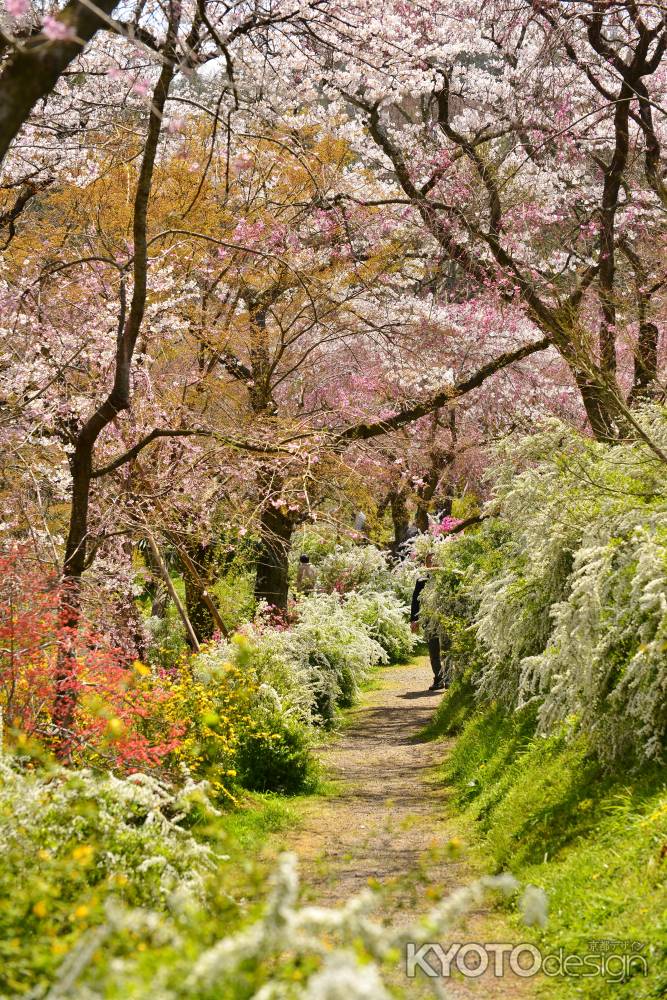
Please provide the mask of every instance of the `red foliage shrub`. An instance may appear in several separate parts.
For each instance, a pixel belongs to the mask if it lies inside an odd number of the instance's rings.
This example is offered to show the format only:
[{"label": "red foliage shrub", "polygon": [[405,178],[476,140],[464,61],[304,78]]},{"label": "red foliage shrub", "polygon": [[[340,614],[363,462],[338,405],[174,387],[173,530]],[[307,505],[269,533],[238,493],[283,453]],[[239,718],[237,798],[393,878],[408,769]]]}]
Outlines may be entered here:
[{"label": "red foliage shrub", "polygon": [[[83,620],[75,631],[61,625],[61,585],[53,572],[44,569],[29,550],[17,546],[0,555],[0,577],[3,581],[0,597],[0,700],[7,741],[25,734],[52,748],[66,744],[72,762],[100,763],[125,769],[158,767],[180,744],[186,724],[164,723],[160,708],[170,697],[169,687],[140,663],[130,661],[123,651],[112,646]],[[68,661],[74,675],[67,679],[67,689],[75,699],[70,732],[62,732],[53,722],[58,654],[65,646],[72,651]]]}]

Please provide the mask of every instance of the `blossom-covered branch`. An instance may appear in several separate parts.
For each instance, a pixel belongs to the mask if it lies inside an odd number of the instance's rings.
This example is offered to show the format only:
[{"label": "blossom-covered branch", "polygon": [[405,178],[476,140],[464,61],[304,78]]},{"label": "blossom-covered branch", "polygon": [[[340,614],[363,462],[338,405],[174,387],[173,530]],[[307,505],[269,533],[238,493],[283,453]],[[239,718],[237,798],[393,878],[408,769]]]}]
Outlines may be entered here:
[{"label": "blossom-covered branch", "polygon": [[552,346],[548,337],[539,341],[525,345],[513,351],[506,352],[485,365],[469,376],[451,384],[435,394],[411,406],[405,407],[390,417],[370,423],[362,422],[347,428],[338,435],[338,440],[342,442],[365,440],[388,433],[415,421],[481,386],[485,380],[508,366],[529,356]]}]

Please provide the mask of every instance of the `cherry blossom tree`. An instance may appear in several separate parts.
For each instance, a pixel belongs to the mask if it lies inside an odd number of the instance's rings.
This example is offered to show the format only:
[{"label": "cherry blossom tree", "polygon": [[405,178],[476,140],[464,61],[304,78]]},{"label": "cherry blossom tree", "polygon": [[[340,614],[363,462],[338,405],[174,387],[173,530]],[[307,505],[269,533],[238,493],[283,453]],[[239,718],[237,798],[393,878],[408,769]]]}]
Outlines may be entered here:
[{"label": "cherry blossom tree", "polygon": [[[2,432],[9,532],[33,534],[41,554],[60,562],[68,596],[62,615],[75,629],[93,562],[125,592],[124,617],[130,619],[134,543],[147,539],[154,571],[165,576],[161,545],[177,550],[188,586],[183,616],[194,646],[221,623],[210,594],[216,538],[231,525],[257,536],[257,597],[284,609],[287,598],[287,555],[294,527],[326,508],[343,510],[360,482],[377,504],[393,507],[397,539],[413,515],[423,528],[436,504],[447,512],[454,480],[476,481],[484,444],[551,411],[588,424],[600,439],[642,432],[631,411],[633,403],[664,394],[664,161],[667,24],[661,7],[630,2],[498,0],[410,5],[357,0],[342,12],[318,1],[254,3],[228,8],[203,0],[190,4],[68,4],[39,17],[23,0],[10,0],[3,17],[0,85],[2,369]],[[70,655],[62,664],[61,723],[67,725]]]},{"label": "cherry blossom tree", "polygon": [[[663,155],[666,27],[664,11],[657,5],[589,0],[573,3],[490,0],[484,3],[424,4],[417,11],[396,5],[358,4],[343,18],[308,25],[309,46],[285,36],[284,50],[292,55],[273,66],[286,81],[308,80],[311,96],[326,95],[323,114],[340,117],[374,166],[392,180],[382,204],[403,204],[432,247],[432,279],[446,300],[472,299],[493,289],[498,302],[519,302],[544,343],[552,344],[569,364],[595,434],[611,438],[632,424],[616,363],[620,340],[629,336],[635,310],[641,331],[630,347],[635,359],[635,395],[659,379],[655,368],[657,328],[646,315],[647,304],[665,291],[660,252],[665,203]],[[642,261],[631,262],[637,247]]]}]

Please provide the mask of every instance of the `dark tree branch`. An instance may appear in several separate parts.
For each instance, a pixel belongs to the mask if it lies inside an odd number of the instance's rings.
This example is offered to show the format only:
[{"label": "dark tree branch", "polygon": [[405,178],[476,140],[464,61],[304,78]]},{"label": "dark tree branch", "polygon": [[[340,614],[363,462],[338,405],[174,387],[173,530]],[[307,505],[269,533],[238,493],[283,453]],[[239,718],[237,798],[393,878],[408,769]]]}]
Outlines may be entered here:
[{"label": "dark tree branch", "polygon": [[359,440],[367,440],[396,430],[414,421],[455,400],[482,385],[485,380],[506,367],[531,355],[547,348],[553,344],[549,338],[544,338],[539,341],[525,345],[515,350],[506,352],[484,365],[473,374],[447,387],[425,400],[400,410],[390,418],[369,423],[361,423],[351,426],[339,433],[336,440],[341,444]]},{"label": "dark tree branch", "polygon": [[238,440],[207,429],[168,429],[156,428],[142,438],[132,447],[106,465],[95,470],[91,474],[91,479],[101,478],[117,470],[137,457],[152,442],[161,438],[192,437],[199,437],[212,438],[227,446],[241,450],[264,455],[282,453],[291,454],[290,450],[282,447],[282,443],[271,445]]},{"label": "dark tree branch", "polygon": [[93,479],[100,478],[109,474],[136,458],[144,448],[159,438],[172,437],[211,436],[211,432],[192,430],[173,430],[156,428],[144,437],[131,448],[106,465],[93,471],[91,475]]},{"label": "dark tree branch", "polygon": [[17,197],[12,207],[0,214],[0,228],[8,226],[8,237],[2,248],[5,251],[16,234],[16,222],[29,202],[39,191],[44,189],[53,183],[53,178],[49,178],[40,183],[32,181],[27,182]]},{"label": "dark tree branch", "polygon": [[464,520],[459,524],[452,528],[447,533],[448,535],[460,533],[469,527],[479,524],[495,514],[480,514],[474,515]]},{"label": "dark tree branch", "polygon": [[49,40],[42,32],[30,38],[15,49],[0,73],[0,163],[4,158],[13,140],[39,100],[46,97],[53,89],[60,77],[71,63],[81,52],[97,31],[104,27],[119,0],[97,0],[94,7],[76,0],[70,0],[59,14],[58,20],[73,32],[73,39]]}]

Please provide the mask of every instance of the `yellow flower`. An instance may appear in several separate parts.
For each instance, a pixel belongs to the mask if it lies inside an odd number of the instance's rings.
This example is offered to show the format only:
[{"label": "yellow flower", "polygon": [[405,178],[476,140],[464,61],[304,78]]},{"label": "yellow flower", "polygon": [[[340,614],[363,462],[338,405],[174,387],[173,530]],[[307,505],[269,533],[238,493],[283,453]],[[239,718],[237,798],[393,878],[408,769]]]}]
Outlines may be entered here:
[{"label": "yellow flower", "polygon": [[89,914],[89,907],[84,904],[77,906],[74,912],[74,918],[78,920],[83,919]]},{"label": "yellow flower", "polygon": [[81,845],[77,845],[72,852],[72,859],[80,862],[85,865],[91,862],[94,851],[94,848],[90,845],[85,844]]},{"label": "yellow flower", "polygon": [[461,853],[464,845],[461,839],[457,837],[452,837],[447,843],[445,847],[445,853],[450,858],[458,857]]},{"label": "yellow flower", "polygon": [[35,916],[39,918],[44,918],[47,914],[47,908],[46,904],[42,899],[33,905],[32,910]]},{"label": "yellow flower", "polygon": [[142,676],[150,676],[151,672],[150,668],[139,660],[135,660],[132,664],[133,670],[138,674]]},{"label": "yellow flower", "polygon": [[112,736],[117,736],[121,734],[123,730],[123,725],[121,719],[114,717],[109,719],[107,724],[107,728],[109,732]]}]

